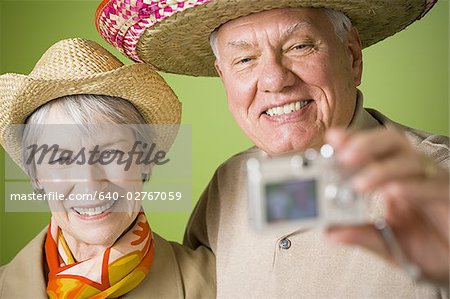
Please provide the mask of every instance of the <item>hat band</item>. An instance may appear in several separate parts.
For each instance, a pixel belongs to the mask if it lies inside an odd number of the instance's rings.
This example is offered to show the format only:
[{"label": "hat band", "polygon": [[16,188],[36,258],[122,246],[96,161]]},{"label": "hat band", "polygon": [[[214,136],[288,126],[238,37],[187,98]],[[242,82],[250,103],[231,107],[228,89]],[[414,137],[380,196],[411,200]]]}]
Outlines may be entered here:
[{"label": "hat band", "polygon": [[136,47],[139,39],[146,29],[162,20],[187,9],[195,7],[212,1],[213,0],[155,0],[151,1],[147,0],[103,0],[97,10],[95,19],[97,29],[103,38],[118,49],[127,56],[137,62],[143,62],[139,57],[136,51]]}]

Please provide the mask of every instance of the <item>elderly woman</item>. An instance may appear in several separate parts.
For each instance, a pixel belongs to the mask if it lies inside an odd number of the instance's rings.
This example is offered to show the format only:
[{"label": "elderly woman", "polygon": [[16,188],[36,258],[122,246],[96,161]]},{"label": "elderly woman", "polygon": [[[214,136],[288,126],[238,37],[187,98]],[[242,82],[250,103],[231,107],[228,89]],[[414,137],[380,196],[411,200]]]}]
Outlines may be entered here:
[{"label": "elderly woman", "polygon": [[[182,107],[171,89],[150,66],[142,64],[125,66],[96,43],[81,38],[59,41],[45,53],[29,76],[7,74],[0,76],[0,140],[7,152],[30,176],[35,192],[42,194],[59,194],[63,200],[49,200],[52,217],[49,225],[8,264],[0,269],[0,298],[145,298],[150,297],[165,298],[200,297],[209,298],[215,296],[215,276],[214,257],[205,250],[192,251],[178,244],[166,241],[152,232],[140,202],[130,198],[130,194],[142,191],[143,183],[150,175],[151,165],[136,158],[149,156],[155,147],[163,154],[168,149],[176,136],[176,130],[150,130],[144,124],[179,125]],[[34,146],[57,145],[53,150],[38,156]],[[22,130],[13,129],[13,124],[25,124]],[[70,200],[89,195],[91,200]]]}]

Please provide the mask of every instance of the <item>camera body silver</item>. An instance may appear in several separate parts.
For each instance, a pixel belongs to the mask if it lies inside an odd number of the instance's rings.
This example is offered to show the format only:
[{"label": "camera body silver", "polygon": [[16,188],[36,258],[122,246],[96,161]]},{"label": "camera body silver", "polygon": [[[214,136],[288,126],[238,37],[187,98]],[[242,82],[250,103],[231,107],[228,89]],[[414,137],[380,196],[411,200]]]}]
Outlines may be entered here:
[{"label": "camera body silver", "polygon": [[251,219],[257,229],[263,230],[272,229],[298,229],[316,226],[326,227],[330,226],[363,224],[369,221],[367,200],[353,191],[350,186],[349,181],[351,174],[340,169],[335,160],[333,147],[326,144],[318,151],[310,149],[301,154],[293,154],[270,158],[252,158],[247,161],[248,189]]}]

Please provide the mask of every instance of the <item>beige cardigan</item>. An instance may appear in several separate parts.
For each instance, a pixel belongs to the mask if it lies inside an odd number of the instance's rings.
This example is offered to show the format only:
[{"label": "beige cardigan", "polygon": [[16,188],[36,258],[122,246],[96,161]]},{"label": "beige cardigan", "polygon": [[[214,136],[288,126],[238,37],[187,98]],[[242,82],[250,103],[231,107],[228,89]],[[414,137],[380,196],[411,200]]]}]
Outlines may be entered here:
[{"label": "beige cardigan", "polygon": [[[220,166],[198,202],[188,225],[185,237],[185,245],[194,248],[208,247],[215,253],[217,269],[217,298],[381,298],[441,298],[440,290],[432,286],[418,284],[408,278],[404,273],[364,250],[355,247],[333,246],[324,240],[321,231],[302,229],[275,234],[270,232],[258,233],[253,230],[249,216],[244,163],[248,158],[263,155],[259,149],[252,148],[233,157]],[[449,160],[448,137],[431,135],[394,124],[377,112],[359,107],[351,125],[355,129],[361,130],[383,126],[389,123],[403,130],[412,143],[439,162],[445,165]],[[289,249],[281,249],[280,242],[284,237],[290,241]]]},{"label": "beige cardigan", "polygon": [[[215,265],[214,258],[210,252],[204,249],[194,251],[173,242],[166,241],[154,233],[155,243],[155,254],[152,266],[148,275],[135,289],[121,297],[129,299],[152,298],[214,298],[216,289],[215,280]],[[44,243],[47,230],[45,229],[22,249],[10,263],[0,268],[0,298],[7,298],[34,299],[47,298],[46,289],[46,278],[44,272]]]}]

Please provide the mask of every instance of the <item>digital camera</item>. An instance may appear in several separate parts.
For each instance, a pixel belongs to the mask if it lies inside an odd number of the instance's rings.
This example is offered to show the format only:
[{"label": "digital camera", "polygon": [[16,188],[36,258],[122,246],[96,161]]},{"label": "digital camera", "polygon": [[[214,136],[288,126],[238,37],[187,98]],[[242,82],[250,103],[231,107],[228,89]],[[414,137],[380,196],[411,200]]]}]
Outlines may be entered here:
[{"label": "digital camera", "polygon": [[318,151],[309,149],[302,154],[293,154],[269,158],[252,158],[247,161],[249,199],[251,219],[257,229],[283,228],[298,229],[316,226],[326,227],[340,225],[361,224],[369,221],[367,200],[353,191],[349,183],[349,179],[352,173],[339,168],[334,155],[334,150],[331,145],[326,144]]}]

